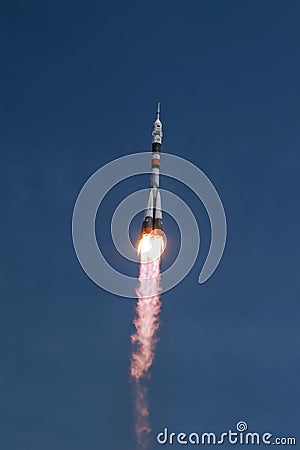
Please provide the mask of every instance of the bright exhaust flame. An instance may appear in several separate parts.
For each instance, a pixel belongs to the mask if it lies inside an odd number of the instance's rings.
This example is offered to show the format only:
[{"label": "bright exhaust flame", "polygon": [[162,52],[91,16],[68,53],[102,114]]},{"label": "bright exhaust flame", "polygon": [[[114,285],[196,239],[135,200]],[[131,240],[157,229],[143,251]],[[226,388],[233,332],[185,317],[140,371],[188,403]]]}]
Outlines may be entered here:
[{"label": "bright exhaust flame", "polygon": [[144,235],[141,239],[139,243],[138,249],[138,253],[146,253],[150,251],[152,247],[152,244],[150,235]]},{"label": "bright exhaust flame", "polygon": [[136,330],[131,339],[134,349],[131,356],[131,361],[130,374],[135,383],[135,402],[136,424],[136,432],[137,440],[142,449],[148,449],[148,444],[147,438],[151,430],[149,423],[149,414],[147,398],[147,390],[142,381],[150,378],[150,371],[155,355],[155,351],[158,340],[156,333],[159,327],[159,315],[161,308],[160,294],[161,290],[160,281],[160,258],[165,248],[166,238],[162,235],[158,235],[153,232],[150,234],[145,234],[141,239],[138,247],[138,251],[140,256],[140,263],[139,282],[137,292],[138,298],[134,323]]},{"label": "bright exhaust flame", "polygon": [[161,230],[159,235],[155,230],[150,233],[143,235],[138,245],[138,252],[141,256],[141,263],[149,262],[160,258],[166,247],[167,240],[165,235]]}]

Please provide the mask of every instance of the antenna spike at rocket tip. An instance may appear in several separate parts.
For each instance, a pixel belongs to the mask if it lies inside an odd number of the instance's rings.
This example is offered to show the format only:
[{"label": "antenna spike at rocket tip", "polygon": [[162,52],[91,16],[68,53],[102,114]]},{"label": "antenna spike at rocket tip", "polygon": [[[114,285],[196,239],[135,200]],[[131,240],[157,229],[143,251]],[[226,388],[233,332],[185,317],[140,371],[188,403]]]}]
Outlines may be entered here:
[{"label": "antenna spike at rocket tip", "polygon": [[158,102],[157,107],[157,117],[159,120],[160,110],[160,102]]}]

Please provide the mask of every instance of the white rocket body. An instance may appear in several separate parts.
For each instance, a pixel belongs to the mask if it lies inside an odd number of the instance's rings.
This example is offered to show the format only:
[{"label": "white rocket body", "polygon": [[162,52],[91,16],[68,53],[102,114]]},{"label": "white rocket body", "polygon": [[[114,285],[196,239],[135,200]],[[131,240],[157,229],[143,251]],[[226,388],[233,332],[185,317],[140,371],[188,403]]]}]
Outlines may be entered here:
[{"label": "white rocket body", "polygon": [[162,129],[162,124],[160,120],[160,105],[158,102],[157,112],[157,116],[153,126],[152,137],[152,163],[151,170],[150,187],[148,203],[142,228],[142,234],[150,233],[156,229],[158,234],[162,233],[162,220],[161,199],[159,189],[160,161],[160,150],[162,142],[162,138],[163,134]]}]

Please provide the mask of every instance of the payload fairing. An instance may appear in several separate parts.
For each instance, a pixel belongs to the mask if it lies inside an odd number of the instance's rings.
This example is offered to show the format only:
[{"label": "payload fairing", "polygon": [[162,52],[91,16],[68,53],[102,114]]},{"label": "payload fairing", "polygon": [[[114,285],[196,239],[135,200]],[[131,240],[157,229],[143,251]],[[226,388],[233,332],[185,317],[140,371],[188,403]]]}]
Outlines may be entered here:
[{"label": "payload fairing", "polygon": [[162,141],[162,124],[160,120],[160,103],[158,103],[156,117],[153,127],[152,136],[152,160],[150,184],[150,188],[148,202],[144,220],[143,222],[141,236],[152,233],[159,235],[163,235],[162,228],[162,218],[161,199],[159,189],[160,163],[160,152]]}]

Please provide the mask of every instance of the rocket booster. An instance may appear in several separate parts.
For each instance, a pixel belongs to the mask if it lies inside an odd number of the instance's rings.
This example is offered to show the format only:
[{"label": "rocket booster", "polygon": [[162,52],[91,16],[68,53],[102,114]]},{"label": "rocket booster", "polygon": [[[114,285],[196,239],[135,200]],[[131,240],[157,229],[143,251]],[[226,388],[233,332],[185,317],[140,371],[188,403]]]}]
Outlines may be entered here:
[{"label": "rocket booster", "polygon": [[162,141],[162,124],[160,120],[160,103],[157,104],[156,119],[153,126],[152,137],[152,161],[150,181],[150,187],[147,208],[142,227],[142,235],[151,233],[153,231],[160,235],[162,234],[162,218],[161,199],[159,189],[160,161],[160,152]]}]

